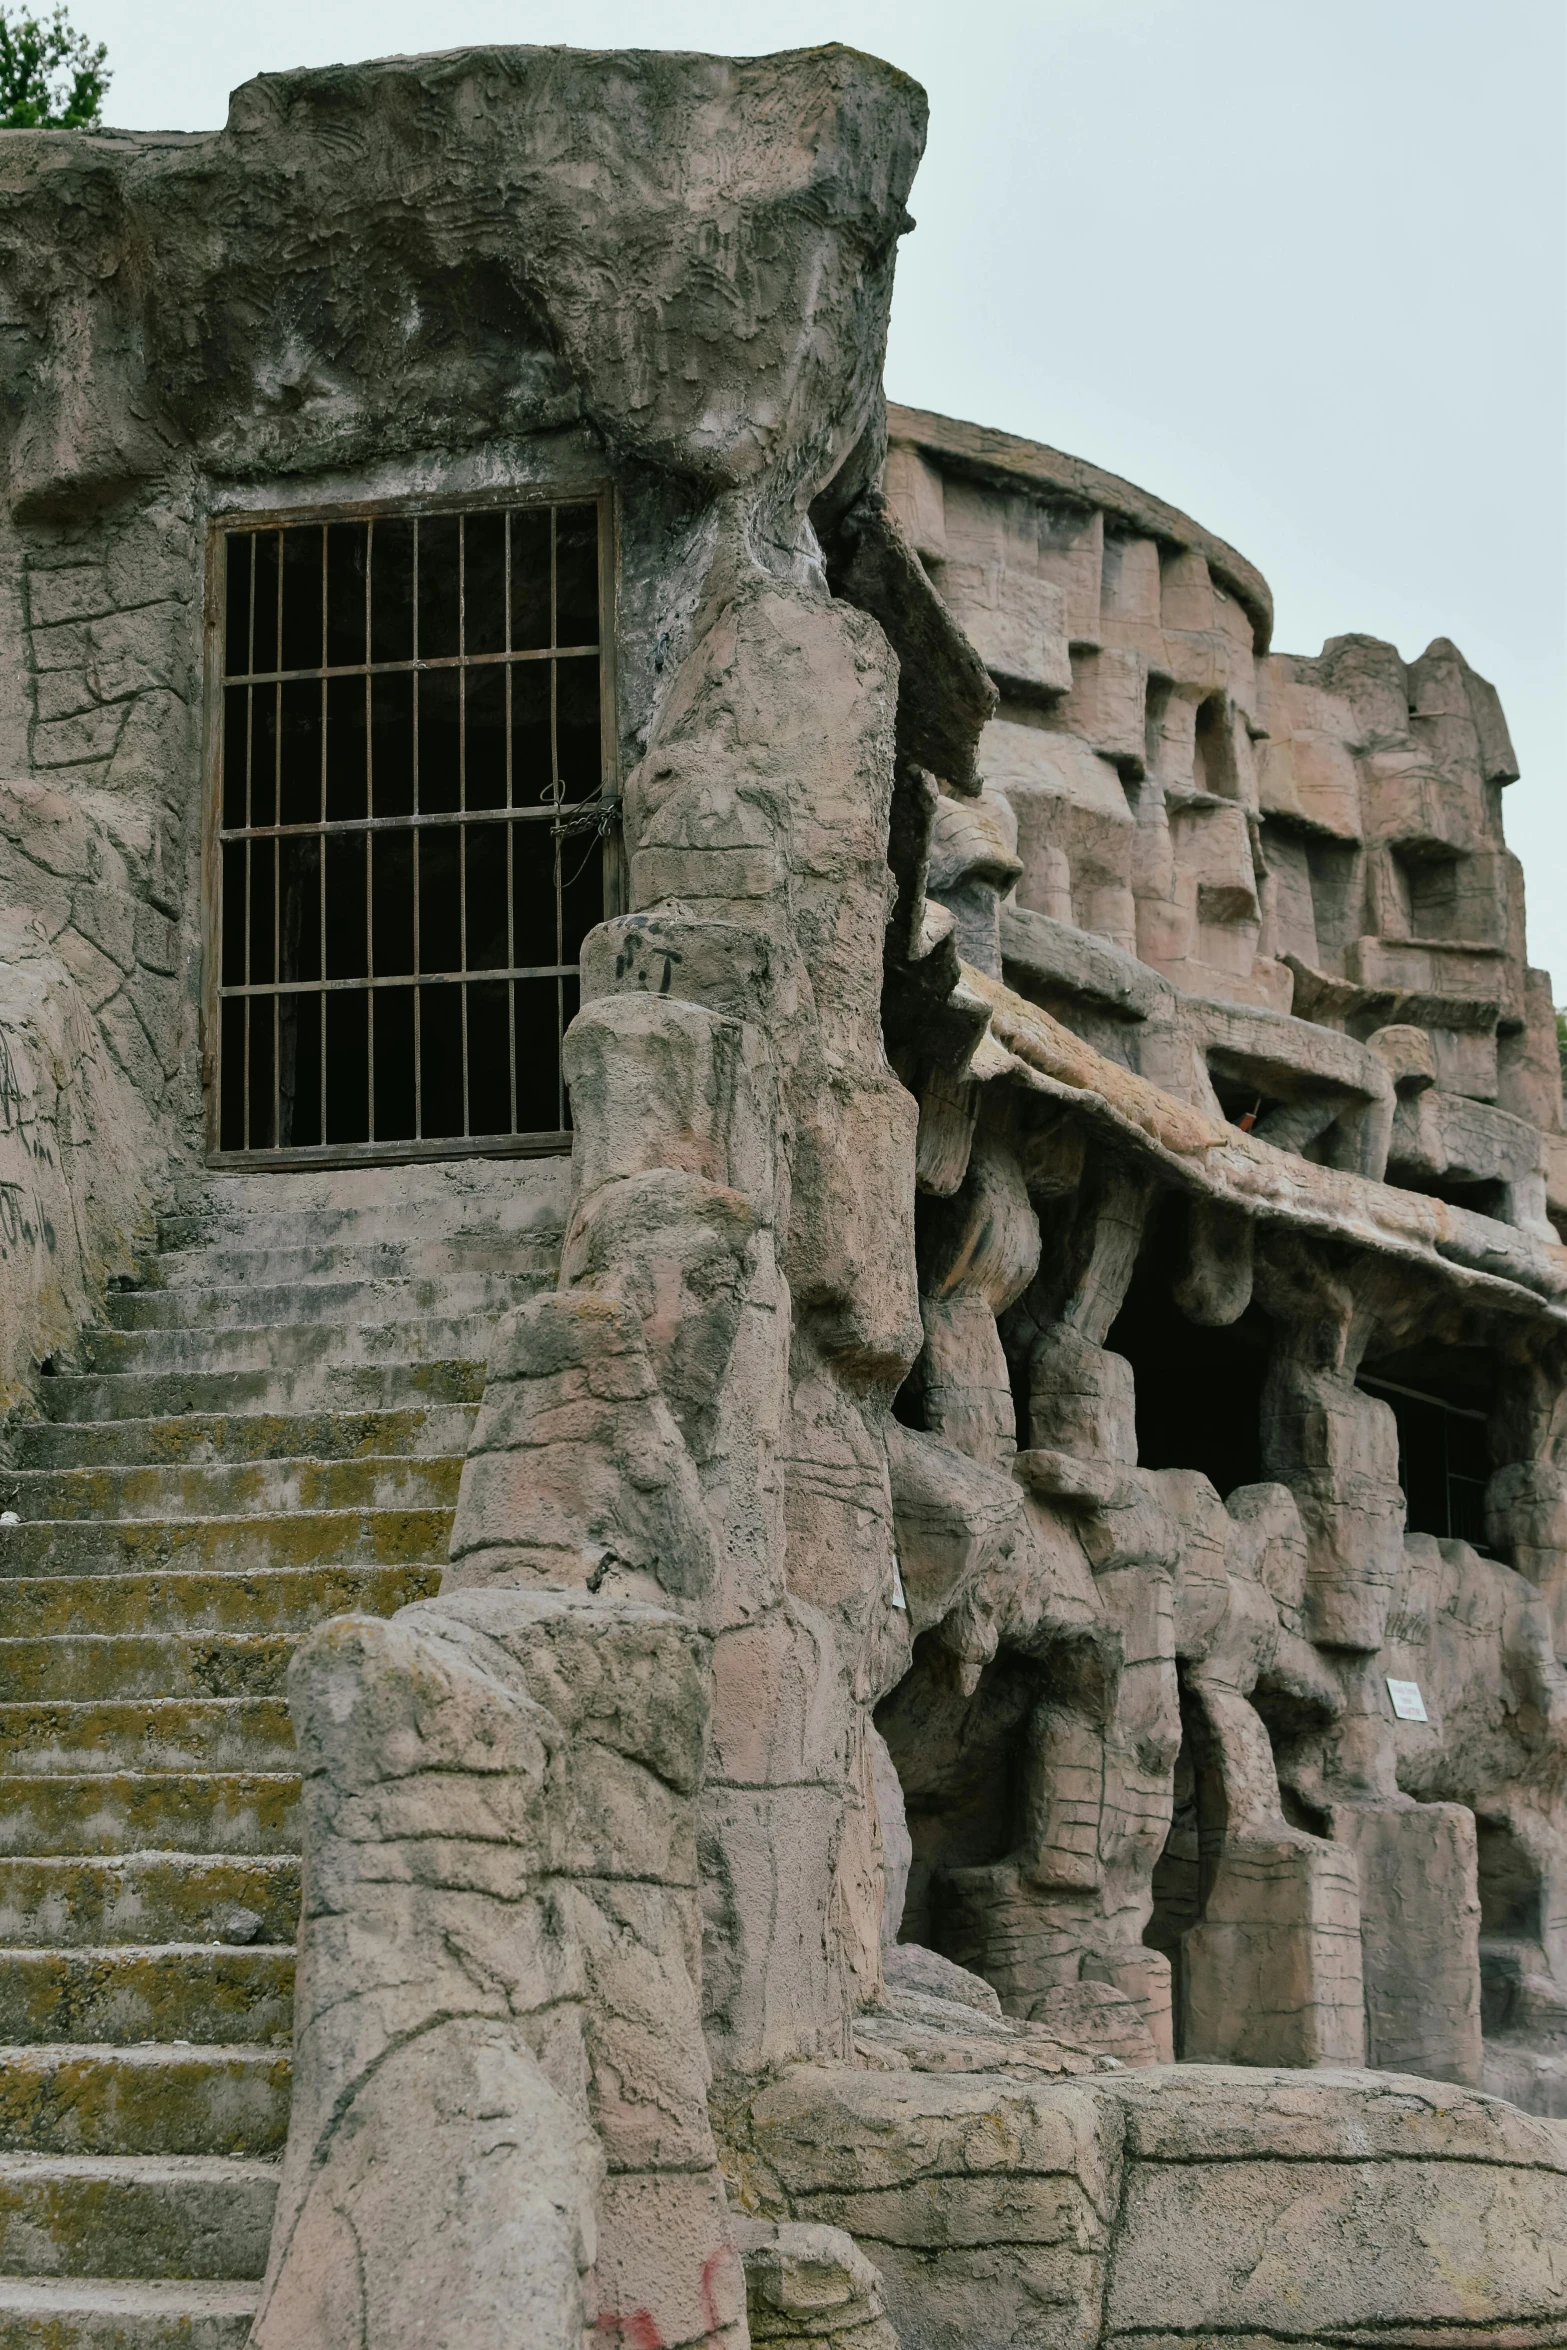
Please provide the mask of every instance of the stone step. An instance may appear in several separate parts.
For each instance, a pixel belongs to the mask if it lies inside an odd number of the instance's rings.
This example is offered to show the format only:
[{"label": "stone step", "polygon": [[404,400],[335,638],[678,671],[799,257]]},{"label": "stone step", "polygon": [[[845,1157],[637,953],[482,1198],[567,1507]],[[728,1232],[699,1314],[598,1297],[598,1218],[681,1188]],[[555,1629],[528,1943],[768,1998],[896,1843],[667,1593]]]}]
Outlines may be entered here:
[{"label": "stone step", "polygon": [[163,1252],[147,1267],[148,1286],[172,1291],[189,1286],[224,1285],[234,1288],[263,1284],[326,1280],[434,1280],[457,1274],[494,1274],[521,1280],[554,1281],[557,1270],[559,1235],[553,1231],[544,1236],[489,1229],[444,1237],[409,1237],[380,1240],[290,1241],[268,1246],[246,1242]]},{"label": "stone step", "polygon": [[346,1460],[302,1458],[239,1463],[152,1465],[123,1468],[83,1467],[0,1472],[0,1489],[23,1520],[172,1519],[370,1508],[381,1510],[455,1507],[462,1457],[381,1457]]},{"label": "stone step", "polygon": [[109,1698],[84,1701],[0,1702],[0,1777],[71,1776],[93,1771],[179,1773],[288,1770],[296,1750],[286,1700],[272,1696],[225,1698]]},{"label": "stone step", "polygon": [[166,1943],[289,1944],[296,1934],[300,1899],[300,1862],[296,1853],[222,1855],[140,1850],[105,1855],[73,1853],[0,1857],[0,1940],[11,1947],[71,1947]]},{"label": "stone step", "polygon": [[300,1781],[297,1772],[165,1773],[129,1772],[0,1778],[0,1856],[101,1855],[159,1850],[184,1854],[298,1854]]},{"label": "stone step", "polygon": [[569,1207],[570,1160],[562,1158],[489,1162],[484,1179],[467,1187],[421,1180],[424,1171],[413,1167],[312,1172],[295,1181],[284,1171],[230,1183],[219,1182],[182,1200],[158,1218],[159,1253],[205,1248],[416,1239],[455,1238],[470,1234],[533,1236],[543,1244],[559,1240]]},{"label": "stone step", "polygon": [[0,1639],[0,1698],[12,1704],[66,1701],[282,1697],[295,1639],[287,1635],[80,1634],[38,1639]]},{"label": "stone step", "polygon": [[104,1575],[47,1574],[0,1579],[0,1637],[37,1639],[89,1631],[103,1636],[219,1633],[249,1636],[302,1632],[333,1615],[355,1612],[383,1615],[438,1592],[442,1571],[439,1561],[386,1562],[326,1560],[314,1565],[254,1570],[204,1569],[194,1564]]},{"label": "stone step", "polygon": [[259,2285],[251,2281],[220,2281],[0,2277],[0,2350],[244,2350],[259,2301]]},{"label": "stone step", "polygon": [[287,2133],[292,2057],[282,2050],[240,2044],[188,2047],[161,2045],[107,2046],[95,2042],[0,2047],[0,2150],[63,2154],[256,2156],[280,2153]]},{"label": "stone step", "polygon": [[259,2279],[263,2275],[277,2190],[277,2164],[267,2159],[206,2156],[65,2156],[16,2153],[0,2156],[0,2276],[57,2275],[227,2280]]},{"label": "stone step", "polygon": [[368,1364],[315,1363],[305,1369],[195,1370],[184,1372],[96,1373],[58,1372],[41,1380],[37,1396],[50,1421],[101,1422],[183,1415],[288,1414],[299,1412],[368,1412],[478,1403],[484,1384],[483,1349],[475,1354],[429,1361]]},{"label": "stone step", "polygon": [[286,2047],[290,2044],[295,1953],[292,1946],[255,1945],[167,1944],[0,1950],[0,2044],[97,2042],[118,2045],[148,2042]]},{"label": "stone step", "polygon": [[20,1424],[13,1435],[16,1468],[36,1471],[319,1459],[460,1457],[465,1453],[476,1414],[473,1404],[438,1404],[423,1407],[363,1412],[340,1412],[325,1408],[303,1413],[185,1413],[154,1418],[93,1421],[44,1420]]},{"label": "stone step", "polygon": [[329,1324],[341,1330],[419,1320],[498,1315],[538,1291],[539,1279],[488,1273],[468,1273],[417,1279],[324,1279],[244,1286],[213,1281],[115,1292],[106,1301],[110,1329],[123,1333],[181,1330],[227,1331],[243,1327]]},{"label": "stone step", "polygon": [[38,1383],[43,1419],[13,1430],[0,1499],[22,1522],[0,1531],[0,2350],[243,2350],[263,2273],[289,2104],[300,1788],[283,1688],[293,1645],[322,1618],[360,1609],[385,1614],[437,1590],[495,1318],[555,1276],[569,1165],[510,1161],[211,1178],[188,1185],[141,1286],[119,1285],[69,1363]]},{"label": "stone step", "polygon": [[7,1578],[137,1576],[153,1570],[195,1571],[208,1567],[239,1573],[343,1561],[393,1565],[444,1561],[453,1514],[452,1507],[369,1509],[307,1510],[264,1516],[221,1516],[189,1519],[41,1520],[0,1528],[0,1586]]},{"label": "stone step", "polygon": [[414,1316],[364,1324],[307,1321],[263,1322],[218,1329],[169,1329],[128,1332],[98,1329],[83,1331],[79,1344],[80,1371],[116,1375],[147,1375],[269,1369],[290,1371],[384,1365],[402,1367],[425,1361],[484,1358],[493,1318],[492,1314]]}]

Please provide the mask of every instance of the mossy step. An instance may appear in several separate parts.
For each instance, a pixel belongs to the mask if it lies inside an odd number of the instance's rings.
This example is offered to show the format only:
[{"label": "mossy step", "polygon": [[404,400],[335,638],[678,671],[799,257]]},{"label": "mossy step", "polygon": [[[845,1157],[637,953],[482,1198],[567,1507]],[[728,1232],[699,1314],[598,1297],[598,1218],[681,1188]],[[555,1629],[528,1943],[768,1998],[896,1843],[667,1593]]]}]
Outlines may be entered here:
[{"label": "mossy step", "polygon": [[146,2154],[258,2156],[280,2153],[287,2133],[292,2058],[283,2050],[242,2045],[106,2047],[97,2043],[0,2047],[0,2150],[71,2154]]},{"label": "mossy step", "polygon": [[116,1375],[241,1370],[392,1365],[403,1366],[424,1361],[484,1357],[494,1316],[487,1314],[435,1315],[363,1323],[328,1321],[263,1322],[220,1329],[176,1329],[141,1331],[88,1330],[79,1339],[80,1370]]},{"label": "mossy step", "polygon": [[569,1159],[530,1161],[528,1175],[497,1183],[487,1194],[456,1203],[450,1195],[416,1186],[406,1165],[383,1171],[380,1197],[286,1197],[275,1173],[242,1199],[211,1201],[161,1214],[157,1221],[157,1254],[282,1245],[370,1244],[387,1240],[453,1239],[472,1233],[541,1240],[560,1235],[569,1202]]},{"label": "mossy step", "polygon": [[0,2350],[244,2350],[259,2301],[259,2285],[244,2281],[158,2280],[0,2277]]},{"label": "mossy step", "polygon": [[7,1703],[175,1698],[283,1697],[287,1670],[298,1635],[156,1635],[79,1633],[39,1639],[0,1638],[0,1697]]},{"label": "mossy step", "polygon": [[454,1240],[473,1234],[557,1251],[569,1204],[569,1159],[532,1162],[536,1171],[549,1170],[545,1181],[518,1180],[456,1208],[450,1200],[419,1191],[406,1180],[407,1170],[396,1169],[398,1189],[375,1201],[289,1201],[275,1195],[276,1176],[267,1177],[268,1198],[257,1192],[241,1203],[166,1214],[158,1219],[158,1255],[291,1246],[370,1245],[387,1241]]},{"label": "mossy step", "polygon": [[110,1946],[0,1951],[0,2044],[95,2042],[122,2046],[147,2041],[287,2047],[290,2041],[295,1953],[292,1946],[168,1944],[155,1946]]},{"label": "mossy step", "polygon": [[0,1855],[93,1855],[157,1850],[195,1854],[297,1854],[300,1779],[291,1772],[157,1773],[128,1771],[49,1777],[0,1777]]},{"label": "mossy step", "polygon": [[121,1468],[92,1466],[0,1473],[0,1483],[23,1522],[187,1518],[366,1508],[453,1508],[462,1466],[461,1455],[444,1457],[292,1458],[228,1464],[160,1464]]},{"label": "mossy step", "polygon": [[286,1700],[270,1697],[180,1697],[0,1702],[0,1775],[14,1778],[68,1775],[91,1771],[185,1772],[289,1769],[296,1749]]},{"label": "mossy step", "polygon": [[139,1850],[121,1853],[0,1856],[0,1943],[16,1947],[72,1947],[166,1943],[287,1944],[295,1939],[300,1905],[300,1860],[295,1852],[224,1854]]},{"label": "mossy step", "polygon": [[192,1414],[286,1413],[298,1410],[369,1411],[479,1402],[484,1384],[483,1349],[436,1360],[374,1364],[316,1364],[306,1369],[197,1370],[110,1374],[58,1372],[39,1381],[38,1398],[49,1419],[88,1422]]},{"label": "mossy step", "polygon": [[438,1591],[443,1569],[435,1559],[382,1564],[341,1558],[310,1565],[233,1570],[189,1564],[107,1574],[0,1577],[0,1637],[32,1640],[82,1631],[102,1634],[299,1633],[334,1615],[353,1612],[387,1614]]},{"label": "mossy step", "polygon": [[227,2280],[259,2279],[264,2272],[277,2189],[278,2167],[268,2159],[203,2156],[64,2156],[0,2154],[0,2276],[59,2275]]},{"label": "mossy step", "polygon": [[161,1252],[148,1269],[148,1286],[167,1290],[224,1285],[236,1288],[307,1281],[436,1279],[455,1274],[494,1274],[514,1279],[555,1280],[561,1234],[486,1230],[437,1238],[389,1237],[378,1240],[283,1240],[271,1245],[218,1245]]},{"label": "mossy step", "polygon": [[188,1330],[224,1331],[241,1327],[327,1324],[339,1330],[424,1319],[499,1315],[537,1290],[538,1278],[501,1273],[469,1272],[410,1278],[349,1277],[236,1285],[215,1280],[113,1292],[106,1302],[109,1328],[121,1332]]},{"label": "mossy step", "polygon": [[37,1520],[0,1529],[0,1581],[56,1574],[81,1578],[142,1574],[159,1567],[169,1571],[211,1569],[235,1572],[357,1561],[387,1565],[441,1562],[446,1558],[453,1508],[445,1506],[378,1509],[312,1510],[185,1519]]},{"label": "mossy step", "polygon": [[464,1455],[476,1414],[473,1404],[449,1404],[365,1412],[340,1412],[325,1408],[303,1413],[187,1413],[114,1421],[40,1421],[22,1424],[13,1435],[16,1466],[27,1471],[239,1463],[297,1459],[350,1460],[376,1457],[421,1458]]}]

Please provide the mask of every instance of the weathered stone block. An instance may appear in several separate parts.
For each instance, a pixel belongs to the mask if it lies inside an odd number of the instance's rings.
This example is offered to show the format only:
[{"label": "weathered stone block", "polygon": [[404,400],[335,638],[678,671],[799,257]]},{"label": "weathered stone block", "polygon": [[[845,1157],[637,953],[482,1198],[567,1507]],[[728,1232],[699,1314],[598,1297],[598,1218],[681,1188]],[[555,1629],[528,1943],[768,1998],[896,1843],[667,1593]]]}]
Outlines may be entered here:
[{"label": "weathered stone block", "polygon": [[1047,1331],[1030,1355],[1029,1424],[1031,1447],[1131,1466],[1137,1460],[1132,1367],[1124,1359],[1094,1345],[1066,1326]]},{"label": "weathered stone block", "polygon": [[637,993],[603,997],[585,1007],[568,1031],[562,1058],[575,1120],[574,1176],[577,1198],[586,1202],[605,1184],[659,1169],[676,1169],[748,1197],[762,1221],[772,1214],[776,1175],[776,1109],[770,1056],[758,1030],[679,1000]]},{"label": "weathered stone block", "polygon": [[1268,1372],[1262,1399],[1264,1457],[1270,1472],[1294,1491],[1308,1540],[1307,1619],[1313,1637],[1334,1646],[1373,1652],[1382,1643],[1392,1591],[1401,1566],[1404,1505],[1397,1474],[1397,1429],[1390,1407],[1356,1388],[1351,1378],[1281,1357]]},{"label": "weathered stone block", "polygon": [[747,2136],[758,2189],[796,2219],[832,2226],[876,2244],[889,2316],[904,2350],[996,2350],[1019,2339],[1084,2346],[1094,2341],[1118,2172],[1119,2117],[1073,2087],[932,2074],[828,2072],[799,2068],[753,2102]]},{"label": "weathered stone block", "polygon": [[640,1320],[629,1306],[580,1290],[539,1295],[501,1322],[493,1343],[484,1408],[466,1460],[451,1545],[450,1585],[504,1582],[586,1587],[610,1573],[645,1578],[647,1597],[659,1588],[691,1594],[709,1588],[716,1572],[712,1538],[693,1463],[655,1379]]},{"label": "weathered stone block", "polygon": [[1185,2059],[1198,2062],[1315,2065],[1359,2064],[1365,2054],[1358,1875],[1353,1853],[1314,1838],[1287,1832],[1270,1841],[1232,1836],[1227,1840],[1200,1924],[1183,1937],[1179,1973]]},{"label": "weathered stone block", "polygon": [[504,2025],[446,2020],[386,2056],[345,2104],[283,2243],[253,2336],[259,2350],[337,2350],[346,2340],[372,2340],[393,2350],[431,2341],[433,2326],[457,2325],[470,2350],[504,2350],[522,2325],[541,2350],[574,2350],[590,2317],[586,2292],[598,2245],[594,2201],[603,2175],[603,2155],[584,2117],[571,2109]]},{"label": "weathered stone block", "polygon": [[1335,1807],[1334,1834],[1354,1852],[1359,1865],[1361,1938],[1366,2010],[1366,2061],[1383,2070],[1482,2086],[1481,2009],[1474,1815],[1465,1805],[1429,1803],[1369,1805],[1348,1803]]}]

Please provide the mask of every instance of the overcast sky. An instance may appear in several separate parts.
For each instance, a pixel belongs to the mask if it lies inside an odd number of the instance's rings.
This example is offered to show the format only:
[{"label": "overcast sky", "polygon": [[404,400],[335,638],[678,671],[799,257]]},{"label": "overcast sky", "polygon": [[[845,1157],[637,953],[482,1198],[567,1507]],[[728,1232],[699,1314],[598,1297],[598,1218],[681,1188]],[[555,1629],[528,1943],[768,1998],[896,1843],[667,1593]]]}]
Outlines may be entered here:
[{"label": "overcast sky", "polygon": [[1507,799],[1509,833],[1529,875],[1531,955],[1555,968],[1557,1001],[1567,1000],[1567,177],[1567,9],[1561,0],[800,0],[273,0],[255,9],[198,0],[71,0],[75,24],[109,43],[114,76],[105,116],[122,126],[204,128],[222,122],[228,89],[259,71],[482,41],[695,47],[746,53],[838,38],[882,54],[921,79],[931,99],[930,140],[911,204],[920,226],[902,246],[887,379],[891,396],[1041,439],[1132,478],[1236,544],[1272,583],[1279,648],[1315,653],[1325,636],[1355,629],[1391,638],[1409,658],[1445,634],[1500,688],[1524,774]]}]

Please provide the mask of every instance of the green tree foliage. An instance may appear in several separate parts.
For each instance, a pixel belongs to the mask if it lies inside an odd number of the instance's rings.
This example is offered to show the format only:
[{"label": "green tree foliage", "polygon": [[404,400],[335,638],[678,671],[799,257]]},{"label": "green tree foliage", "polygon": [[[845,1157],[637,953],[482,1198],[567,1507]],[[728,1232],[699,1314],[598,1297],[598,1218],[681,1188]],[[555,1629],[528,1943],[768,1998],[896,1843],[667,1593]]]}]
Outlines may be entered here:
[{"label": "green tree foliage", "polygon": [[106,47],[75,31],[62,4],[46,17],[13,11],[0,1],[0,128],[80,128],[98,124],[108,81]]},{"label": "green tree foliage", "polygon": [[1567,1009],[1558,1008],[1556,1012],[1556,1026],[1559,1060],[1561,1064],[1564,1086],[1567,1086]]}]

